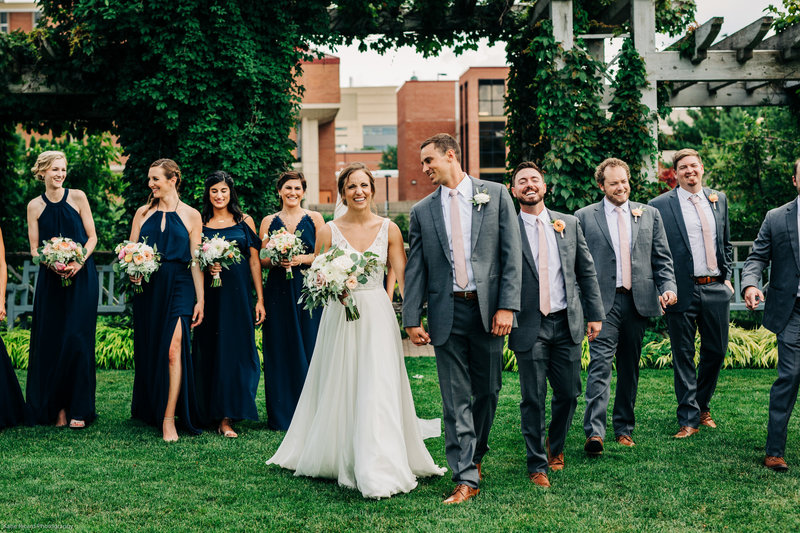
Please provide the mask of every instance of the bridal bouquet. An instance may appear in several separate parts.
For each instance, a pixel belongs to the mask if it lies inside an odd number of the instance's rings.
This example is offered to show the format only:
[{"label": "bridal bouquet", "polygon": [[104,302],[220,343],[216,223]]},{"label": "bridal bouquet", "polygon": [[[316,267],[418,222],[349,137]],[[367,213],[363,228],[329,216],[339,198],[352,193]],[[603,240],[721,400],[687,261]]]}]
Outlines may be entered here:
[{"label": "bridal bouquet", "polygon": [[367,283],[369,275],[382,267],[378,262],[378,255],[372,252],[358,253],[348,253],[343,249],[333,246],[327,252],[317,256],[309,269],[305,272],[301,298],[297,303],[304,302],[304,308],[310,311],[325,304],[331,300],[339,300],[345,307],[347,321],[353,321],[359,319],[360,315],[350,291],[354,289],[360,284]]},{"label": "bridal bouquet", "polygon": [[[284,260],[290,260],[296,256],[305,253],[305,247],[301,237],[301,232],[297,231],[293,234],[288,232],[285,228],[281,228],[266,236],[270,239],[265,246],[260,252],[260,258],[263,259],[269,258],[273,264],[278,264]],[[286,267],[286,279],[293,279],[292,267]]]},{"label": "bridal bouquet", "polygon": [[[33,263],[38,265],[42,263],[60,273],[66,271],[68,264],[73,261],[81,265],[84,263],[87,251],[82,245],[68,238],[59,236],[43,242],[43,246],[39,247],[37,251],[38,255],[32,258]],[[63,287],[70,286],[73,280],[70,278],[61,277],[61,283]]]},{"label": "bridal bouquet", "polygon": [[[195,261],[201,268],[206,269],[215,263],[219,263],[223,267],[228,269],[231,264],[239,264],[243,258],[235,240],[229,241],[217,234],[211,238],[204,237],[203,240],[195,251]],[[221,282],[220,273],[213,274],[211,287],[221,287]]]},{"label": "bridal bouquet", "polygon": [[[157,271],[160,265],[160,256],[154,247],[147,245],[146,242],[139,242],[125,241],[114,248],[119,261],[114,263],[112,267],[115,273],[128,275],[134,277],[139,277],[143,278],[145,282],[149,282],[150,276]],[[142,292],[141,279],[137,282],[134,282],[134,290],[137,294]]]}]

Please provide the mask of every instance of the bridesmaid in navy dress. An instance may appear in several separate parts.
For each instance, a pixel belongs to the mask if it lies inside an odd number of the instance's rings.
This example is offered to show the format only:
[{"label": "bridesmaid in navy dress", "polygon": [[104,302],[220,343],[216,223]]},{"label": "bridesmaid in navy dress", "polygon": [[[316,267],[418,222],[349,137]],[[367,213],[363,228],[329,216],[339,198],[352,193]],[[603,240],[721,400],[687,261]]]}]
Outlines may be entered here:
[{"label": "bridesmaid in navy dress", "polygon": [[[25,423],[27,410],[16,375],[2,339],[0,339],[0,429]],[[5,251],[1,230],[0,232],[0,323],[6,318],[6,307],[7,265],[5,258]]]},{"label": "bridesmaid in navy dress", "polygon": [[[95,419],[95,335],[99,286],[97,273],[92,255],[97,242],[95,228],[87,197],[81,190],[63,188],[67,167],[66,156],[60,151],[46,151],[39,155],[31,172],[45,184],[45,194],[31,200],[27,207],[28,230],[31,254],[36,256],[43,240],[60,236],[67,237],[83,245],[87,250],[87,257],[83,265],[72,262],[60,273],[42,264],[39,270],[34,299],[30,341],[29,365],[26,389],[27,401],[36,424],[54,424],[58,427],[65,427],[69,418],[69,426],[75,429],[83,428]],[[68,286],[62,286],[61,277],[70,278],[73,282]]]},{"label": "bridesmaid in navy dress", "polygon": [[[218,433],[230,438],[238,437],[231,424],[233,420],[259,420],[255,401],[261,370],[255,343],[255,332],[251,302],[251,294],[254,287],[257,299],[255,305],[255,325],[263,323],[265,312],[259,251],[261,242],[256,233],[252,217],[242,213],[231,175],[222,171],[215,171],[206,179],[202,213],[203,235],[211,239],[216,235],[237,243],[244,260],[225,269],[217,263],[210,267],[205,280],[205,303],[203,324],[195,329],[193,341],[193,360],[199,413],[204,425],[217,424]],[[215,273],[220,275],[222,283],[220,287],[210,287],[212,277]]]},{"label": "bridesmaid in navy dress", "polygon": [[[306,188],[306,182],[301,172],[290,171],[282,174],[277,183],[281,204],[281,211],[265,217],[262,221],[259,232],[265,246],[271,232],[283,227],[291,233],[299,230],[307,253],[274,266],[269,259],[262,260],[262,265],[270,269],[266,283],[266,300],[267,316],[263,326],[263,351],[268,427],[274,430],[288,430],[304,383],[315,344],[322,309],[317,309],[311,314],[297,303],[301,293],[303,278],[302,272],[313,262],[317,232],[325,223],[320,213],[303,209],[301,204]],[[293,268],[294,279],[286,279],[286,268]]]},{"label": "bridesmaid in navy dress", "polygon": [[192,433],[201,433],[196,427],[197,414],[192,363],[190,355],[190,329],[200,324],[203,318],[204,297],[203,276],[198,265],[187,268],[191,261],[192,251],[199,245],[202,235],[202,220],[199,212],[179,200],[178,190],[182,173],[174,161],[160,158],[152,164],[148,173],[148,185],[152,192],[150,202],[138,209],[134,217],[130,241],[145,241],[156,248],[161,257],[160,266],[147,283],[142,283],[143,293],[135,295],[133,304],[134,324],[134,352],[135,372],[131,410],[132,417],[162,429],[163,439],[169,442],[179,440],[174,419],[177,415],[183,428]]}]

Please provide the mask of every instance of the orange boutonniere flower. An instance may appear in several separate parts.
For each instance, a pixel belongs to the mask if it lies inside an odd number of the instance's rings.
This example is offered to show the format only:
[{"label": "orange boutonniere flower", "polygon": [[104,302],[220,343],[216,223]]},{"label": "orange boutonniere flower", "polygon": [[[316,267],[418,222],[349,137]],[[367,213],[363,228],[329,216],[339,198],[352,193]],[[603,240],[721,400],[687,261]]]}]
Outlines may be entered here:
[{"label": "orange boutonniere flower", "polygon": [[633,215],[635,223],[636,222],[638,222],[639,217],[641,217],[643,213],[644,209],[645,208],[636,208],[631,210],[631,214]]},{"label": "orange boutonniere flower", "polygon": [[565,223],[562,219],[558,219],[556,220],[551,222],[552,225],[554,230],[560,234],[563,239],[564,237]]},{"label": "orange boutonniere flower", "polygon": [[719,197],[717,193],[715,192],[711,192],[713,193],[709,194],[708,199],[712,204],[715,210],[717,209],[717,204]]}]

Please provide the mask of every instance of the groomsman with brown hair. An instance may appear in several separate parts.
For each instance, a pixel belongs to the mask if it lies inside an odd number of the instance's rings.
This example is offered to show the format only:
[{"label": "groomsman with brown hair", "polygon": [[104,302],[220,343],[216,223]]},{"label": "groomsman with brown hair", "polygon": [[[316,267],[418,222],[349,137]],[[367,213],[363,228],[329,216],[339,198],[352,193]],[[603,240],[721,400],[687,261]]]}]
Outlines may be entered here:
[{"label": "groomsman with brown hair", "polygon": [[616,442],[624,446],[634,446],[632,435],[635,423],[634,408],[638,385],[641,348],[648,317],[660,316],[665,308],[677,301],[677,290],[670,252],[662,220],[658,210],[630,200],[630,169],[624,161],[609,157],[596,168],[595,178],[604,195],[603,199],[576,212],[594,261],[606,318],[600,335],[589,346],[591,356],[586,387],[586,408],[584,416],[584,428],[587,439],[583,448],[590,455],[597,456],[603,453],[609,399],[612,364],[616,358],[617,381],[612,420]]},{"label": "groomsman with brown hair", "polygon": [[[516,168],[512,177],[512,192],[521,205],[518,219],[522,250],[522,275],[521,308],[517,316],[518,324],[509,334],[508,347],[516,353],[521,389],[521,427],[526,446],[529,479],[538,486],[550,487],[547,470],[564,469],[564,445],[581,390],[581,343],[584,336],[584,310],[588,321],[586,332],[590,342],[594,341],[601,329],[604,313],[593,262],[577,217],[546,209],[544,203],[547,188],[542,171],[533,162],[523,162]],[[552,388],[551,422],[545,433],[545,405],[548,379]]]},{"label": "groomsman with brown hair", "polygon": [[[730,301],[734,291],[730,282],[732,271],[732,250],[727,200],[724,194],[702,186],[704,168],[699,153],[692,149],[683,149],[676,152],[673,158],[673,165],[679,186],[650,201],[650,205],[659,210],[663,220],[672,257],[677,285],[677,303],[666,310],[666,319],[672,348],[675,391],[678,403],[677,416],[680,429],[673,437],[686,438],[698,433],[700,424],[714,429],[717,425],[710,414],[710,404],[728,345]],[[695,334],[699,330],[701,340],[699,365],[695,368]]]}]

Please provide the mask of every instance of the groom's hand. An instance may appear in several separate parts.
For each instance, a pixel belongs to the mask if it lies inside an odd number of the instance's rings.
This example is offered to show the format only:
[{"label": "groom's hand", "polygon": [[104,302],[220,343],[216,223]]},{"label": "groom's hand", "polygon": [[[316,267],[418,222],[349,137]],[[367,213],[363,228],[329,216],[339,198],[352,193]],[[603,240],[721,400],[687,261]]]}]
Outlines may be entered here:
[{"label": "groom's hand", "polygon": [[509,334],[513,325],[513,312],[506,309],[498,309],[495,314],[492,321],[492,328],[491,333],[496,336],[504,336]]},{"label": "groom's hand", "polygon": [[414,327],[406,327],[405,330],[414,345],[420,346],[425,345],[430,343],[430,337],[422,325]]}]

